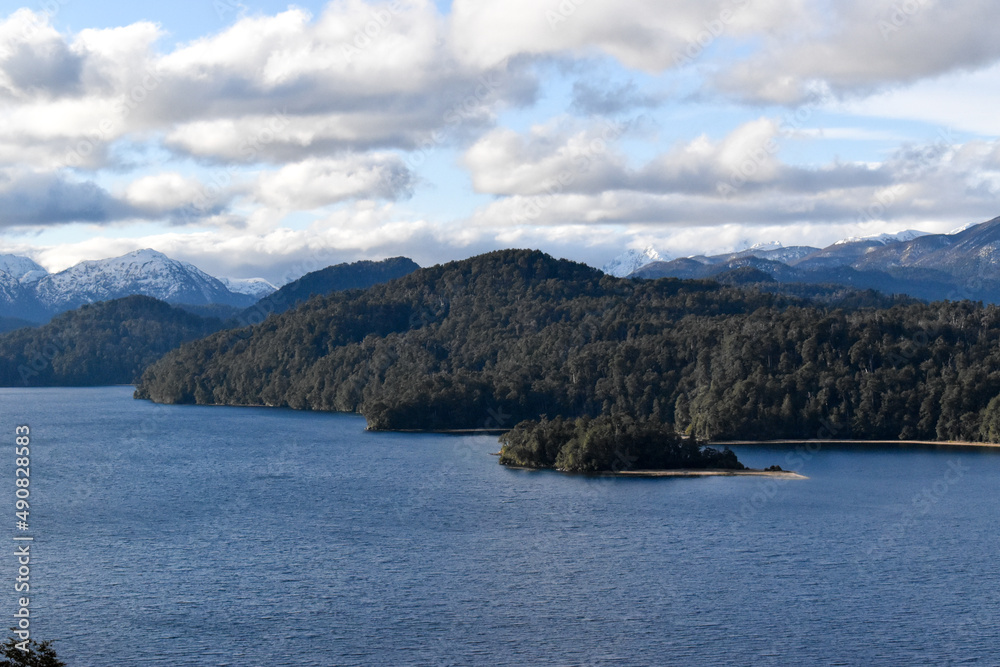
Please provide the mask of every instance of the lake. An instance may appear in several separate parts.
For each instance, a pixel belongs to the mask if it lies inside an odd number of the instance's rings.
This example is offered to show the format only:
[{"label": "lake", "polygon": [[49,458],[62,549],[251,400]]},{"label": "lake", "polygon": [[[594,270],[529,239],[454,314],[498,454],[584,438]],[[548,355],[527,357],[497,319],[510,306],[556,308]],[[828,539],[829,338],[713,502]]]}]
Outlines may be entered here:
[{"label": "lake", "polygon": [[[794,447],[734,447],[743,462],[754,467],[791,462],[810,479],[780,481],[741,477],[634,479],[598,478],[504,469],[496,463],[496,437],[368,433],[360,416],[248,408],[165,406],[131,400],[131,387],[0,391],[10,532],[14,531],[14,426],[31,426],[32,630],[39,639],[55,639],[57,652],[70,666],[189,665],[747,665],[1000,664],[1000,529],[1000,453],[990,451],[831,447],[796,453]],[[2,564],[4,613],[13,618],[16,561],[11,554]]]}]

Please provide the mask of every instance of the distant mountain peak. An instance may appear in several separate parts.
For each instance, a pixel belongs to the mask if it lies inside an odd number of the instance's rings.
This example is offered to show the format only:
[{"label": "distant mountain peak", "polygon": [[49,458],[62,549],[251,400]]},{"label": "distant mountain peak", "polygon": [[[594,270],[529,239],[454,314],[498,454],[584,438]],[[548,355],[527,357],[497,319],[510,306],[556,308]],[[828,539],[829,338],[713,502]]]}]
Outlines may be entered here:
[{"label": "distant mountain peak", "polygon": [[923,236],[929,235],[929,233],[917,230],[906,230],[895,233],[885,233],[854,237],[849,237],[836,242],[832,245],[842,245],[861,242],[873,242],[885,245],[890,243],[905,242],[911,241]]},{"label": "distant mountain peak", "polygon": [[977,226],[982,223],[969,223],[967,224],[952,230],[946,234],[950,236],[959,234],[972,228]]},{"label": "distant mountain peak", "polygon": [[772,241],[768,242],[761,242],[753,245],[747,249],[751,251],[776,250],[784,248],[784,246],[781,242],[777,241]]},{"label": "distant mountain peak", "polygon": [[28,257],[10,254],[4,254],[0,256],[0,271],[14,277],[22,284],[32,284],[49,273],[46,270]]},{"label": "distant mountain peak", "polygon": [[140,294],[169,302],[197,305],[217,304],[244,306],[253,301],[248,295],[232,293],[223,283],[189,263],[173,259],[158,251],[149,248],[132,251],[121,256],[98,260],[87,260],[58,273],[44,276],[35,285],[36,297],[46,307],[56,312],[77,307],[82,304],[119,298],[135,294]]},{"label": "distant mountain peak", "polygon": [[278,288],[264,278],[250,278],[242,279],[222,277],[218,279],[232,292],[249,295],[259,299],[274,293]]},{"label": "distant mountain peak", "polygon": [[141,249],[130,252],[122,256],[122,258],[129,257],[133,257],[139,259],[171,259],[163,253],[150,248],[144,248],[146,249]]},{"label": "distant mountain peak", "polygon": [[645,266],[654,262],[664,261],[664,257],[651,246],[647,246],[641,250],[630,249],[615,258],[603,266],[601,270],[606,274],[618,277],[625,277]]}]

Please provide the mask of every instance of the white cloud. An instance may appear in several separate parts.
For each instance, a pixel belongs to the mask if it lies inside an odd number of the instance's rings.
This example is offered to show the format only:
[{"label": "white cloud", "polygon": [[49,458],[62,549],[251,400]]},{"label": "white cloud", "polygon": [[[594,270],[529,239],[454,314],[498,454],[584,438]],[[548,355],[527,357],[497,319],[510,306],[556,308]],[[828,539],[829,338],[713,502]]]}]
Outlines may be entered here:
[{"label": "white cloud", "polygon": [[798,21],[782,21],[776,30],[760,32],[764,45],[748,58],[723,67],[715,82],[721,89],[750,100],[787,104],[801,103],[824,89],[840,96],[868,96],[900,84],[909,84],[948,73],[983,68],[1000,60],[1000,43],[996,39],[991,22],[983,19],[996,10],[991,0],[971,0],[960,3],[947,3],[940,0],[844,0],[833,3],[809,2],[809,14],[800,16]]},{"label": "white cloud", "polygon": [[463,159],[478,191],[504,195],[529,195],[579,193],[595,195],[619,190],[663,194],[695,195],[712,197],[743,196],[769,190],[789,192],[819,192],[880,185],[887,182],[887,175],[868,165],[835,163],[822,168],[810,169],[785,165],[779,159],[780,124],[773,119],[762,118],[741,124],[721,140],[715,141],[704,135],[688,142],[682,142],[644,165],[633,168],[623,152],[616,147],[617,140],[628,131],[626,125],[611,123],[598,124],[579,130],[558,121],[534,127],[525,137],[507,129],[499,129],[487,134],[467,151]]},{"label": "white cloud", "polygon": [[863,117],[872,117],[915,120],[931,123],[941,127],[991,136],[1000,136],[1000,116],[995,111],[1000,105],[1000,64],[979,71],[957,73],[951,76],[925,80],[908,87],[894,88],[867,98],[853,101],[845,105],[845,111]]},{"label": "white cloud", "polygon": [[207,188],[205,184],[192,177],[188,177],[176,172],[164,172],[140,178],[128,184],[124,192],[124,198],[137,209],[147,211],[149,215],[163,214],[188,207],[200,207],[203,211],[220,210],[229,202],[229,194],[218,188]]},{"label": "white cloud", "polygon": [[482,67],[519,54],[546,54],[604,52],[631,68],[655,72],[676,66],[720,37],[739,38],[772,30],[776,26],[787,25],[803,13],[804,0],[671,0],[667,2],[648,0],[622,0],[614,3],[572,0],[456,0],[452,4],[452,38],[456,49],[466,61]]},{"label": "white cloud", "polygon": [[854,225],[953,225],[970,220],[993,218],[1000,189],[1000,141],[976,141],[958,145],[945,142],[905,146],[878,164],[834,161],[817,167],[790,166],[780,160],[781,139],[777,122],[764,118],[742,124],[718,142],[705,137],[682,143],[640,167],[632,167],[610,145],[583,168],[574,170],[577,146],[586,144],[586,133],[560,132],[558,123],[533,128],[525,137],[505,129],[492,132],[471,148],[464,158],[478,189],[504,196],[476,210],[469,225],[482,229],[580,225],[654,225],[689,228],[728,225],[746,226],[784,224],[847,226]]},{"label": "white cloud", "polygon": [[151,22],[66,36],[53,29],[46,16],[22,9],[0,23],[0,98],[6,102],[0,110],[0,162],[50,167],[53,161],[91,168],[108,163],[110,145],[119,140],[140,141],[165,134],[168,148],[200,158],[225,162],[294,161],[347,148],[395,147],[410,148],[437,130],[449,134],[463,126],[490,123],[497,105],[531,100],[535,81],[521,69],[505,66],[492,70],[466,66],[455,59],[447,43],[444,22],[432,2],[413,0],[368,5],[360,0],[333,1],[317,18],[297,8],[276,15],[244,18],[224,30],[159,55],[153,48],[163,32]]},{"label": "white cloud", "polygon": [[407,196],[412,192],[413,176],[397,155],[375,153],[327,159],[310,158],[302,162],[287,165],[276,171],[263,173],[258,179],[256,199],[267,205],[288,210],[314,209],[350,199],[394,199]]}]

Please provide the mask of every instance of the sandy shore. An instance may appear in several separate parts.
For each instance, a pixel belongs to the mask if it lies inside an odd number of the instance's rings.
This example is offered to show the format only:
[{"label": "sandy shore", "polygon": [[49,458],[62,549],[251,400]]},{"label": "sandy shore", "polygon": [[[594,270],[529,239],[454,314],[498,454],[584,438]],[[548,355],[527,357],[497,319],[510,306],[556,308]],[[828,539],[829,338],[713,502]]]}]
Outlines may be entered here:
[{"label": "sandy shore", "polygon": [[943,447],[966,448],[982,448],[995,449],[1000,448],[1000,444],[976,442],[950,441],[877,440],[777,440],[755,441],[746,440],[709,442],[708,446],[714,447],[737,446],[772,445],[841,446],[885,446],[908,447]]},{"label": "sandy shore", "polygon": [[[808,479],[808,477],[792,471],[772,471],[748,469],[743,470],[706,469],[693,470],[639,470],[614,472],[610,471],[591,473],[567,473],[563,471],[555,470],[566,474],[578,474],[611,477],[698,477],[721,476],[735,476],[764,477],[786,479]],[[532,471],[553,470],[552,468],[534,468],[505,465],[504,467],[516,470]]]},{"label": "sandy shore", "polygon": [[607,475],[629,477],[696,477],[719,476],[738,476],[765,477],[785,479],[808,479],[808,477],[792,471],[740,470],[728,470],[708,469],[706,470],[647,470],[625,471],[614,473],[603,473]]}]

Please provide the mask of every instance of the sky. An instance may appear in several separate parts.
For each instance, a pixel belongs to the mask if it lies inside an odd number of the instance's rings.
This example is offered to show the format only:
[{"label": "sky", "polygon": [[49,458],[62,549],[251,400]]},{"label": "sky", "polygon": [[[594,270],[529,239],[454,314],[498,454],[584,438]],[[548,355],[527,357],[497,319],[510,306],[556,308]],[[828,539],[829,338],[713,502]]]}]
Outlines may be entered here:
[{"label": "sky", "polygon": [[388,3],[179,0],[168,2],[36,0],[30,5],[0,4],[0,252],[29,256],[51,270],[151,247],[218,276],[266,278],[279,284],[332,263],[405,255],[426,266],[502,248],[530,248],[599,266],[626,250],[651,246],[667,257],[728,252],[767,242],[822,247],[847,237],[915,229],[940,233],[1000,216],[1000,42],[994,34],[995,3],[982,0],[949,4],[936,0],[400,0]]}]

